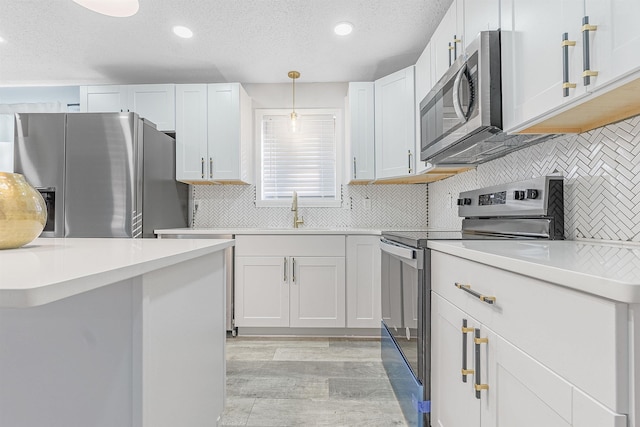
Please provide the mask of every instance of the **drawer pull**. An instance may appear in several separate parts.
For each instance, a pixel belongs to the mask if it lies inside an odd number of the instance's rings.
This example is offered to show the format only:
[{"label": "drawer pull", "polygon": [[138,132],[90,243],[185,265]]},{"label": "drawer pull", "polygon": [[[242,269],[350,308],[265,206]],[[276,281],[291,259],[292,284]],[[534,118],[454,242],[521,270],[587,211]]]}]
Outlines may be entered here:
[{"label": "drawer pull", "polygon": [[483,295],[479,293],[476,291],[472,290],[470,285],[466,285],[458,283],[455,283],[455,287],[464,291],[472,295],[477,298],[481,301],[491,305],[495,304],[496,300],[496,297]]},{"label": "drawer pull", "polygon": [[462,331],[462,367],[461,371],[462,375],[462,381],[466,383],[467,381],[467,375],[473,375],[475,370],[467,369],[467,333],[472,333],[476,330],[473,328],[467,327],[467,319],[463,319],[461,331]]},{"label": "drawer pull", "polygon": [[475,368],[476,368],[474,389],[475,389],[476,398],[481,400],[481,391],[489,388],[488,384],[481,384],[481,355],[480,344],[488,344],[488,338],[480,338],[480,329],[475,329],[474,339],[475,349]]}]

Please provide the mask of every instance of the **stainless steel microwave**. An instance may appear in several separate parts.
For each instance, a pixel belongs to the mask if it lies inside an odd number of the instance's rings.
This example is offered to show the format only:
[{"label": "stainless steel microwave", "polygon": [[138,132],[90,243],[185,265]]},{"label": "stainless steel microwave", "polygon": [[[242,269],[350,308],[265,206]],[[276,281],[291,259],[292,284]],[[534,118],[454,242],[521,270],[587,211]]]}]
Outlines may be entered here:
[{"label": "stainless steel microwave", "polygon": [[496,158],[527,145],[545,140],[556,135],[508,135],[502,131],[502,99],[501,74],[500,31],[487,31],[482,33],[468,46],[466,54],[459,57],[420,104],[420,120],[421,160],[440,165],[453,164],[479,164]]}]

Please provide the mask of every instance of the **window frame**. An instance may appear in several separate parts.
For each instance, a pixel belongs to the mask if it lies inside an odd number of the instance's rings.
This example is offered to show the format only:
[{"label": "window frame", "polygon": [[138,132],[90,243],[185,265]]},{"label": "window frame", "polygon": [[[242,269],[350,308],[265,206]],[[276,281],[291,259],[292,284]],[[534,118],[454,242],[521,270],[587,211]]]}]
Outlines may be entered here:
[{"label": "window frame", "polygon": [[[342,117],[343,111],[339,108],[300,108],[295,111],[300,117],[307,115],[333,115],[335,119],[335,199],[322,199],[318,198],[314,199],[298,197],[298,207],[323,207],[340,208],[342,205],[342,196],[341,191],[342,177],[344,138],[342,123]],[[284,115],[288,116],[292,111],[289,109],[255,109],[255,128],[256,178],[256,198],[255,202],[257,207],[290,207],[292,202],[292,196],[286,199],[270,200],[262,200],[263,174],[262,137],[262,124],[264,116],[279,115]]]}]

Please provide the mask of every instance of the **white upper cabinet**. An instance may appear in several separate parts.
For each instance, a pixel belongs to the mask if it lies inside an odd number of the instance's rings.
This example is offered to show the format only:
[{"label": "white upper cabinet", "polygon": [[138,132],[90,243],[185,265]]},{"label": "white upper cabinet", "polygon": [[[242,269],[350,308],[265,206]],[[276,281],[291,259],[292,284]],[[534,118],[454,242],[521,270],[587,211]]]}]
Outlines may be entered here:
[{"label": "white upper cabinet", "polygon": [[464,0],[464,44],[465,48],[476,38],[481,31],[496,30],[500,28],[500,0]]},{"label": "white upper cabinet", "polygon": [[463,54],[463,37],[464,27],[463,0],[454,0],[450,7],[433,34],[431,39],[433,66],[433,80],[435,84],[441,78],[458,56]]},{"label": "white upper cabinet", "polygon": [[[640,2],[629,0],[547,0],[532,2],[525,0],[503,0],[501,4],[502,29],[503,112],[506,131],[543,133],[582,132],[638,114],[640,57],[636,54],[640,49],[640,26],[636,25],[635,18],[640,12]],[[561,40],[565,33],[567,41]]]},{"label": "white upper cabinet", "polygon": [[375,178],[375,143],[374,134],[375,130],[374,121],[374,82],[350,82],[345,107],[346,113],[346,182],[371,181]]},{"label": "white upper cabinet", "polygon": [[415,136],[416,174],[426,171],[426,162],[420,161],[421,142],[420,141],[421,136],[420,131],[420,103],[433,87],[434,82],[432,79],[433,70],[432,51],[432,46],[430,42],[425,48],[415,65]]},{"label": "white upper cabinet", "polygon": [[177,180],[190,183],[213,182],[247,183],[252,181],[251,106],[251,100],[239,83],[223,84],[188,84],[176,86],[176,170]]},{"label": "white upper cabinet", "polygon": [[640,14],[640,3],[636,0],[625,0],[621,1],[609,0],[585,0],[585,17],[588,17],[588,24],[597,27],[593,29],[584,28],[588,31],[583,37],[589,35],[588,51],[590,70],[598,72],[597,76],[591,77],[587,90],[592,91],[633,71],[637,71],[640,66],[640,58],[637,53],[640,52],[640,27],[637,22],[637,18]]},{"label": "white upper cabinet", "polygon": [[376,179],[405,176],[414,174],[415,150],[415,113],[414,66],[411,66],[375,81],[375,137]]},{"label": "white upper cabinet", "polygon": [[143,85],[116,85],[80,86],[80,112],[135,112],[141,117],[147,119],[155,124],[160,131],[175,131],[175,84],[145,84]]},{"label": "white upper cabinet", "polygon": [[176,86],[176,179],[185,182],[200,182],[209,180],[209,169],[205,162],[208,157],[207,136],[207,84],[183,84]]},{"label": "white upper cabinet", "polygon": [[[501,39],[502,67],[503,117],[505,130],[510,131],[518,130],[525,123],[547,112],[585,95],[586,91],[582,84],[575,85],[581,80],[582,38],[580,33],[583,8],[583,0],[541,0],[533,2],[528,0],[505,0],[501,2],[502,30]],[[563,36],[566,32],[567,41],[563,44]]]},{"label": "white upper cabinet", "polygon": [[238,83],[208,84],[208,143],[209,165],[213,179],[224,181],[235,181],[247,183],[252,182],[252,148],[251,127],[252,119],[251,100],[242,86]]}]

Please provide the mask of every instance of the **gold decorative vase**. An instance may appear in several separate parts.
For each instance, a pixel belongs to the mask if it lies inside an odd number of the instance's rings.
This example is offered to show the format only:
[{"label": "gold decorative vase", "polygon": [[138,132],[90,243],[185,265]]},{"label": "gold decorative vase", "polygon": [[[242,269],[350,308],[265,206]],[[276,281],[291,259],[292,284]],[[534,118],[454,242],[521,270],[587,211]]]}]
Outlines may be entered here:
[{"label": "gold decorative vase", "polygon": [[45,202],[41,194],[28,183],[21,174],[0,172],[0,249],[18,248],[34,240],[42,231],[47,221],[47,211]]}]

